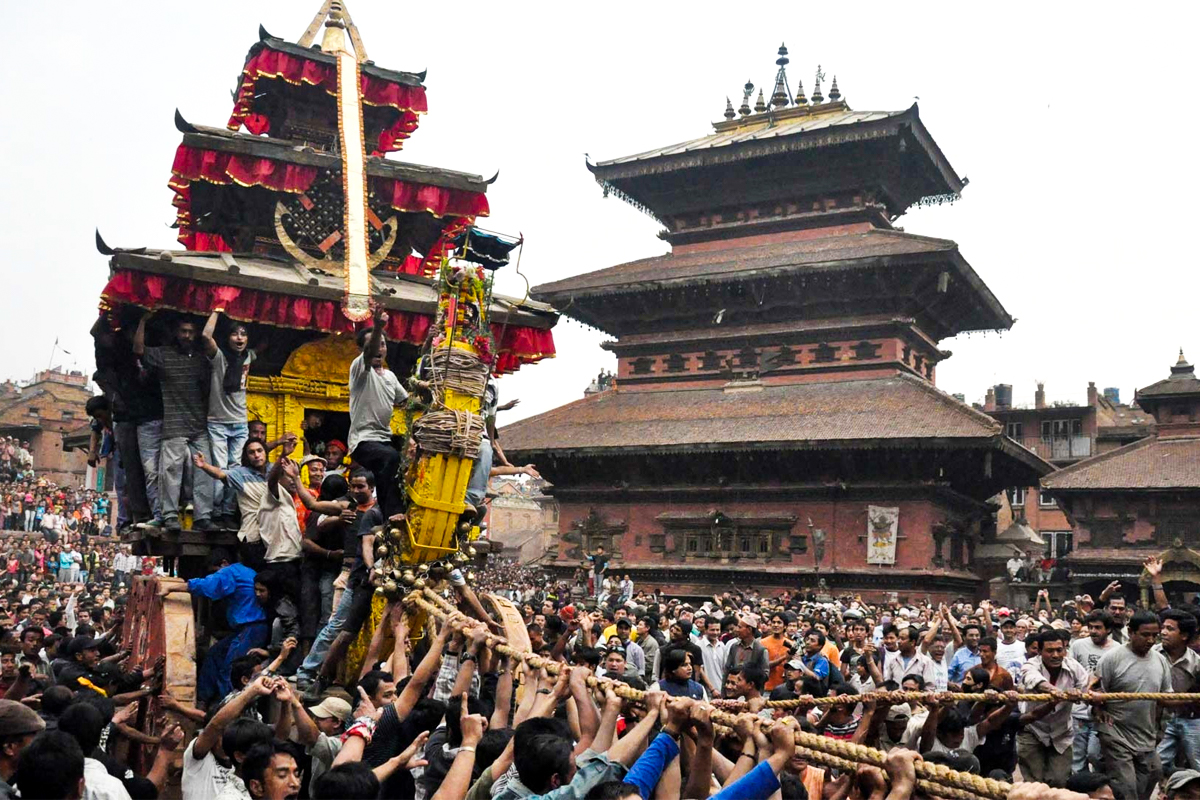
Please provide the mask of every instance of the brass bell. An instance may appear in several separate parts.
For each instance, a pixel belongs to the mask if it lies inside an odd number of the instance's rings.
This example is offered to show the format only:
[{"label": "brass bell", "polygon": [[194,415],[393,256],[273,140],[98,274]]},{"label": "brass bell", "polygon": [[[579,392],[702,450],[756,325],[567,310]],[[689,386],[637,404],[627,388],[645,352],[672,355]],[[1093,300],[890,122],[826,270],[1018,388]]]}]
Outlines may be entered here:
[{"label": "brass bell", "polygon": [[475,578],[474,573],[469,571],[465,576],[467,583],[473,583]]},{"label": "brass bell", "polygon": [[411,569],[404,569],[400,576],[400,582],[406,586],[412,586],[415,580],[416,580],[415,575]]},{"label": "brass bell", "polygon": [[421,563],[417,568],[418,573],[423,576],[430,572],[430,564],[426,563]]},{"label": "brass bell", "polygon": [[473,546],[469,546],[466,551],[468,557],[474,559],[477,555],[477,549]]},{"label": "brass bell", "polygon": [[413,584],[413,588],[419,590],[426,588],[426,581],[421,578],[417,578]]},{"label": "brass bell", "polygon": [[453,558],[453,562],[457,565],[461,565],[466,563],[469,559],[466,554],[460,552],[454,554]]},{"label": "brass bell", "polygon": [[390,595],[394,594],[398,591],[398,587],[395,581],[389,579],[384,582],[383,587],[384,593]]},{"label": "brass bell", "polygon": [[389,555],[390,549],[386,544],[381,544],[376,546],[376,555],[380,558],[385,558]]}]

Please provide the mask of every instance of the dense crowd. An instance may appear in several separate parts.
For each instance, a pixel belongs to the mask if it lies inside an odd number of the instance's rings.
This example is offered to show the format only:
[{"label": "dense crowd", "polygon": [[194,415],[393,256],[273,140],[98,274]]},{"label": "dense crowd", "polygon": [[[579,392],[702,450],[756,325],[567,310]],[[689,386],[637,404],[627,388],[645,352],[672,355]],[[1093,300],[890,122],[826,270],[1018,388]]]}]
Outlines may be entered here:
[{"label": "dense crowd", "polygon": [[[487,555],[470,580],[462,569],[429,570],[426,594],[454,612],[393,601],[381,609],[370,576],[379,526],[405,519],[395,475],[411,454],[408,442],[391,438],[391,413],[415,401],[385,364],[382,311],[358,338],[362,352],[350,367],[350,444],[317,438],[320,420],[307,417],[303,431],[266,442],[262,424],[245,418],[245,376],[253,357],[244,325],[217,335],[218,308],[203,329],[181,317],[167,345],[146,347],[145,317],[134,331],[97,330],[107,394],[88,409],[96,421],[93,454],[121,460],[120,520],[179,527],[186,502],[193,503],[193,529],[236,528],[237,552],[212,547],[206,575],[181,583],[160,577],[160,592],[185,591],[215,603],[206,627],[221,628],[204,649],[194,698],[163,684],[163,661],[129,665],[132,634],[124,613],[132,574],[163,569],[86,531],[43,522],[71,501],[48,495],[40,527],[5,540],[12,573],[0,598],[0,798],[153,798],[178,776],[184,800],[319,798],[627,800],[658,798],[897,800],[928,796],[916,779],[929,763],[1015,783],[1010,798],[1200,798],[1200,719],[1193,707],[1142,700],[1024,701],[1019,692],[1192,692],[1200,676],[1195,607],[1169,607],[1154,560],[1155,610],[1127,608],[1126,588],[1114,582],[1102,595],[1053,604],[1044,590],[1028,611],[981,603],[880,602],[830,594],[822,585],[767,595],[746,588],[703,599],[672,597],[669,587],[639,586],[601,546],[592,550],[567,581]],[[489,385],[482,448],[467,488],[468,517],[482,518],[489,476],[537,473],[507,462],[495,431],[497,396]],[[824,767],[796,739],[806,733],[823,741],[866,745],[886,754],[880,764]],[[495,619],[480,600],[485,592],[508,599],[520,618]],[[420,368],[409,386],[417,403],[428,385]]]},{"label": "dense crowd", "polygon": [[[522,617],[532,652],[558,668],[534,667],[499,647],[496,621],[477,618],[471,588],[449,577],[435,590],[466,613],[428,616],[425,628],[398,603],[386,606],[358,672],[303,687],[287,665],[303,648],[262,575],[217,551],[210,576],[188,582],[192,592],[216,594],[220,584],[229,617],[257,612],[270,638],[228,663],[228,687],[194,705],[177,699],[161,680],[161,663],[126,669],[130,643],[123,638],[129,570],[113,568],[126,550],[100,544],[101,566],[70,582],[44,568],[9,582],[0,598],[0,797],[154,797],[172,780],[177,760],[183,798],[540,798],[904,798],[924,796],[914,783],[922,761],[1016,783],[1010,797],[1131,798],[1200,796],[1194,708],[1140,700],[1102,703],[1019,702],[1016,693],[1076,689],[1104,692],[1193,692],[1200,674],[1195,608],[1169,606],[1159,590],[1156,611],[1131,609],[1118,583],[1096,601],[1086,596],[1053,606],[1044,593],[1027,613],[983,603],[873,602],[803,590],[769,596],[733,591],[697,602],[666,596],[655,586],[607,592],[609,564],[598,551],[570,582],[491,557],[474,584],[510,598]],[[815,764],[796,743],[796,730],[887,752],[885,766],[840,770]],[[147,712],[162,716],[152,737],[134,726]],[[714,725],[716,711],[737,712],[735,725]],[[877,692],[897,689],[915,693],[907,703]],[[10,554],[39,543],[21,536],[12,540]],[[946,691],[980,695],[978,701],[943,699]],[[853,698],[835,706],[813,702],[828,696]],[[235,625],[224,642],[235,642],[246,626]]]}]

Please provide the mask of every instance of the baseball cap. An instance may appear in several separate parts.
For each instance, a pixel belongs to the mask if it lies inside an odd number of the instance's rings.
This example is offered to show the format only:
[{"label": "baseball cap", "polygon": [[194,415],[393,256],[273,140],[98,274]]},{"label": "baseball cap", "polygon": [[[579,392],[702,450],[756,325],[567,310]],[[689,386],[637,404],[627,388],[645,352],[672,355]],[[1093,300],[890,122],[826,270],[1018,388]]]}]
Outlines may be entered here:
[{"label": "baseball cap", "polygon": [[889,708],[886,719],[888,721],[907,720],[911,718],[912,714],[909,704],[899,704]]},{"label": "baseball cap", "polygon": [[351,714],[352,709],[349,703],[337,697],[330,696],[325,698],[322,702],[308,710],[311,716],[322,718],[327,718],[346,719]]},{"label": "baseball cap", "polygon": [[738,616],[739,621],[746,624],[750,627],[756,629],[758,628],[760,621],[758,615],[751,613],[744,613]]},{"label": "baseball cap", "polygon": [[99,648],[98,642],[92,638],[84,636],[79,636],[72,638],[67,648],[67,653],[68,657],[72,658],[76,655],[86,650],[95,649]]},{"label": "baseball cap", "polygon": [[1200,779],[1200,771],[1188,769],[1174,771],[1165,781],[1165,788],[1168,793],[1176,792],[1181,790],[1191,783]]},{"label": "baseball cap", "polygon": [[348,452],[348,449],[345,443],[337,439],[333,439],[326,443],[327,450],[332,447],[337,447],[344,452]]},{"label": "baseball cap", "polygon": [[0,699],[0,737],[19,736],[34,733],[39,733],[45,729],[45,723],[36,712],[19,702],[8,700]]},{"label": "baseball cap", "polygon": [[309,454],[301,460],[300,465],[302,467],[310,463],[315,461],[319,461],[323,462],[326,460],[324,458],[318,455],[313,454]]},{"label": "baseball cap", "polygon": [[786,667],[790,669],[796,670],[800,670],[804,664],[800,658],[795,658],[786,663]]}]

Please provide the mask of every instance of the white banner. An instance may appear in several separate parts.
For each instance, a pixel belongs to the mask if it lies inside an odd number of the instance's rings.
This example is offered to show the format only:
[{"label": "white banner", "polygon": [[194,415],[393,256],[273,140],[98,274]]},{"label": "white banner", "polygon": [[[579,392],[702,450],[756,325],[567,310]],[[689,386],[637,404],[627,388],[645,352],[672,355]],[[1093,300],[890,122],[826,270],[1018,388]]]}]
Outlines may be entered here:
[{"label": "white banner", "polygon": [[868,550],[866,563],[870,565],[894,565],[896,556],[896,542],[898,529],[899,507],[890,507],[867,506],[867,544]]}]

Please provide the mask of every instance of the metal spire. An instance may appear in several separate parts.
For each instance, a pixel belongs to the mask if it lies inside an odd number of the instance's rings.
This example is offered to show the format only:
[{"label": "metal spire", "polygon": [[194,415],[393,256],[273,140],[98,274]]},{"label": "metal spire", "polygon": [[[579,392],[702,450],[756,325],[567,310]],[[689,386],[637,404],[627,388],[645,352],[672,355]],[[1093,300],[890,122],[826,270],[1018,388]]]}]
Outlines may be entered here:
[{"label": "metal spire", "polygon": [[794,103],[798,106],[806,106],[808,102],[803,89],[802,81],[798,79]]},{"label": "metal spire", "polygon": [[778,68],[773,91],[770,101],[771,105],[777,108],[787,106],[790,101],[790,92],[787,85],[786,66],[789,62],[787,55],[788,51],[785,44],[781,44],[778,50],[778,57],[776,61]]},{"label": "metal spire", "polygon": [[839,90],[836,75],[834,75],[829,94],[829,100],[832,102],[837,102],[842,96]]},{"label": "metal spire", "polygon": [[813,93],[811,99],[813,104],[818,104],[823,102],[824,98],[821,92],[821,80],[824,78],[824,74],[821,69],[820,65],[818,65],[815,78]]},{"label": "metal spire", "polygon": [[744,87],[743,99],[738,112],[743,116],[749,116],[751,113],[751,109],[749,105],[749,100],[754,88],[754,84],[748,80]]},{"label": "metal spire", "polygon": [[727,95],[726,102],[726,107],[724,113],[724,118],[727,120],[732,120],[736,117],[736,113],[729,97]]},{"label": "metal spire", "polygon": [[767,107],[762,89],[760,87],[754,109],[756,113],[764,113],[767,109]]}]

